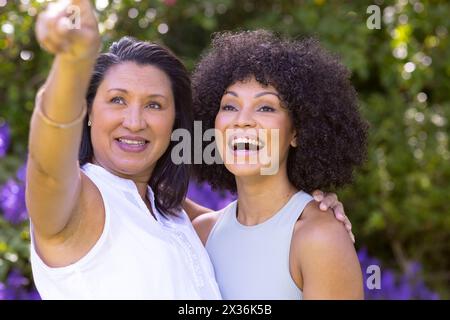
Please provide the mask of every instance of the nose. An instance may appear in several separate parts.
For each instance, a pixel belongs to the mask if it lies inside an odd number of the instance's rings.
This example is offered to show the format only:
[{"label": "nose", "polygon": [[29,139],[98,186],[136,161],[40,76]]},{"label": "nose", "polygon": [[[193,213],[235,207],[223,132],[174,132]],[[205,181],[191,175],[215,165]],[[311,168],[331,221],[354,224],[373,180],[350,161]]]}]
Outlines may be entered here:
[{"label": "nose", "polygon": [[256,123],[253,117],[253,112],[251,108],[243,108],[237,112],[234,126],[239,128],[242,127],[253,127],[257,124]]},{"label": "nose", "polygon": [[145,119],[142,114],[142,111],[140,107],[128,107],[130,108],[126,108],[126,109],[122,125],[126,128],[133,132],[139,131],[146,128],[147,124],[146,120]]}]

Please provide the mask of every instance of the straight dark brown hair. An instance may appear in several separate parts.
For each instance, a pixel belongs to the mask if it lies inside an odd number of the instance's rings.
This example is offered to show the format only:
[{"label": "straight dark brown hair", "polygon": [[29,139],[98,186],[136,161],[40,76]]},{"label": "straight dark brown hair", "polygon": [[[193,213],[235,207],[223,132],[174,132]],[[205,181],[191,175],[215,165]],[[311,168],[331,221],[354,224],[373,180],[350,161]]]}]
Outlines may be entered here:
[{"label": "straight dark brown hair", "polygon": [[[179,59],[166,48],[154,43],[139,41],[130,37],[124,37],[111,45],[108,52],[100,54],[96,62],[89,86],[86,98],[88,111],[90,113],[97,90],[107,72],[111,67],[124,62],[134,62],[140,65],[150,65],[158,68],[167,74],[170,80],[175,103],[175,121],[173,130],[180,128],[186,129],[192,133],[193,119],[191,83],[189,75],[185,67]],[[176,142],[171,141],[169,147],[158,161],[148,183],[154,192],[156,208],[163,214],[176,214],[181,208],[181,204],[186,195],[190,176],[190,164],[183,164],[175,165],[171,159],[171,151]],[[79,154],[79,160],[80,166],[93,160],[93,149],[90,130],[88,123],[88,117],[85,118]]]}]

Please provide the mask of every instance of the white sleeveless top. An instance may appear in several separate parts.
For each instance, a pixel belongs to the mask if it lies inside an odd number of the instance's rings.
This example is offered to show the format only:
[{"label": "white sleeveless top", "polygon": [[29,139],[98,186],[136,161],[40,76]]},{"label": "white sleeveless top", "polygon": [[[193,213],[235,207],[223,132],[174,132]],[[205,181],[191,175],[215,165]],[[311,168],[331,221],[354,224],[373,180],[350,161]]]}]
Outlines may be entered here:
[{"label": "white sleeveless top", "polygon": [[252,226],[247,226],[240,223],[236,218],[237,201],[233,202],[219,212],[220,216],[210,233],[206,243],[206,247],[214,267],[217,281],[223,298],[235,300],[273,300],[277,299],[290,300],[297,300],[302,299],[302,293],[293,280],[290,271],[290,247],[295,224],[306,206],[313,198],[307,193],[300,191],[291,197],[289,201],[274,215],[262,223]]},{"label": "white sleeveless top", "polygon": [[103,231],[98,241],[85,256],[73,264],[65,267],[53,268],[46,265],[37,254],[32,234],[30,257],[35,285],[43,299],[221,299],[210,260],[187,215],[183,210],[178,217],[164,217],[156,210],[152,189],[148,187],[148,194],[156,220],[152,216],[139,194],[134,182],[114,175],[101,167],[88,163],[82,167],[82,171],[90,178],[100,191],[105,209],[105,222]]}]

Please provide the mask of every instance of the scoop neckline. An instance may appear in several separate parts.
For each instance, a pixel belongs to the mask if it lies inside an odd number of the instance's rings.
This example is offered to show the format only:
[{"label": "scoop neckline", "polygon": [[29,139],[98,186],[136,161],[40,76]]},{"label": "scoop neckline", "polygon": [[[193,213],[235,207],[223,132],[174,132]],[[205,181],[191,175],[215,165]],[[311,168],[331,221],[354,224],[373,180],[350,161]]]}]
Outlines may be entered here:
[{"label": "scoop neckline", "polygon": [[246,230],[253,230],[261,228],[265,226],[266,225],[270,224],[281,216],[293,202],[295,198],[304,193],[302,190],[300,190],[292,195],[286,203],[274,214],[271,217],[264,221],[255,225],[245,225],[240,222],[237,218],[237,208],[238,200],[235,201],[231,209],[232,211],[232,218],[235,224],[239,227]]},{"label": "scoop neckline", "polygon": [[153,221],[160,225],[162,224],[161,218],[165,216],[160,214],[156,207],[154,193],[150,185],[147,184],[147,195],[150,202],[151,207],[154,214],[152,216],[152,213],[146,205],[144,201],[141,197],[134,181],[130,179],[120,177],[114,174],[105,168],[99,165],[88,162],[82,166],[84,169],[97,171],[100,174],[116,187],[128,192],[132,193],[142,210],[148,213]]}]

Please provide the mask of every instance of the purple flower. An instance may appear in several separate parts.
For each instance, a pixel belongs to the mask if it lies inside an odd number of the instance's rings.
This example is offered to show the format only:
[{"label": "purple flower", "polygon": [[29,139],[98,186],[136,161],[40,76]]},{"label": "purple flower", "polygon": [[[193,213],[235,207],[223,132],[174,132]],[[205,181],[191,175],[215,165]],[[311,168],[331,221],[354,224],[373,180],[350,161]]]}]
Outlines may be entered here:
[{"label": "purple flower", "polygon": [[5,283],[0,283],[0,300],[39,300],[40,296],[34,287],[29,290],[29,281],[17,268],[13,268],[9,273]]},{"label": "purple flower", "polygon": [[[379,260],[369,256],[366,248],[363,248],[358,251],[358,257],[363,271],[365,298],[369,300],[399,300],[422,299],[439,299],[439,295],[429,290],[426,285],[422,277],[422,265],[418,262],[411,262],[408,266],[406,272],[402,274],[387,268],[383,268]],[[365,272],[370,265],[376,265],[380,267],[381,274],[380,283],[380,288],[369,289],[367,285],[368,279],[373,274]]]},{"label": "purple flower", "polygon": [[41,300],[41,298],[38,292],[34,287],[33,289],[28,292],[25,293],[25,296],[23,296],[23,300]]},{"label": "purple flower", "polygon": [[5,300],[6,298],[6,288],[4,284],[0,282],[0,300]]},{"label": "purple flower", "polygon": [[6,155],[10,142],[10,130],[8,124],[5,122],[0,120],[0,158]]},{"label": "purple flower", "polygon": [[212,190],[211,186],[207,183],[199,184],[195,182],[191,182],[188,189],[187,197],[203,206],[204,206],[213,210],[219,210],[223,208],[231,202],[235,200],[235,196],[228,192],[217,192]]},{"label": "purple flower", "polygon": [[20,223],[27,220],[28,216],[25,204],[25,186],[22,184],[18,184],[14,179],[9,179],[0,189],[0,208],[3,212],[5,219],[11,223],[16,224]]},{"label": "purple flower", "polygon": [[26,286],[29,282],[27,278],[23,276],[21,272],[20,271],[16,269],[12,269],[9,273],[8,277],[6,282],[7,286],[12,288],[17,289],[21,288],[22,286]]},{"label": "purple flower", "polygon": [[412,262],[407,266],[407,270],[406,274],[410,277],[413,277],[420,274],[422,271],[422,267],[420,263],[418,262]]},{"label": "purple flower", "polygon": [[17,170],[16,175],[17,178],[20,182],[25,183],[26,177],[26,163],[25,163]]}]

